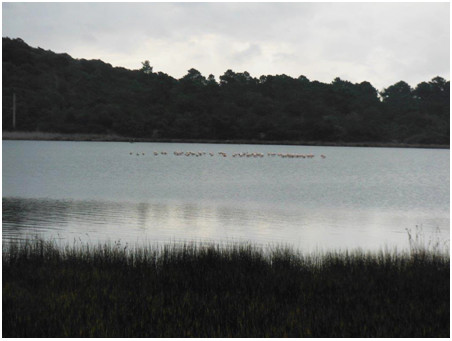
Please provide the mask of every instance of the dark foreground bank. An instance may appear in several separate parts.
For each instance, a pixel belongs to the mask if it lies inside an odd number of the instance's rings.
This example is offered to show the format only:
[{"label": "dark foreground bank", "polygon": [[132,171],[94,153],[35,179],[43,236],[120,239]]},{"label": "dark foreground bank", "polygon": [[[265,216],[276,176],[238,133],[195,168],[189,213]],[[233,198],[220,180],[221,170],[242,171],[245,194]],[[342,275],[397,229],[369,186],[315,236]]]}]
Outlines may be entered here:
[{"label": "dark foreground bank", "polygon": [[54,244],[38,240],[3,246],[3,337],[285,337],[450,337],[450,260],[448,255],[423,251],[401,254],[386,252],[368,254],[357,252],[332,253],[306,256],[283,248],[276,248],[270,251],[247,245],[218,246],[172,245],[162,248],[134,249],[118,244],[93,247],[88,245],[75,247],[57,248]]}]

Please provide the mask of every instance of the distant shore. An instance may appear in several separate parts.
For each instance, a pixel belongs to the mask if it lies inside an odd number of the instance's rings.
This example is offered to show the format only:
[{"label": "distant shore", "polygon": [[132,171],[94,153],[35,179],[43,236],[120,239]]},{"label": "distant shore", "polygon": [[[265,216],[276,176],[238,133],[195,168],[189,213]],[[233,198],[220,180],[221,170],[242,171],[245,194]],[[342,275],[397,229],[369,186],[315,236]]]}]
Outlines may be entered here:
[{"label": "distant shore", "polygon": [[43,132],[7,131],[2,131],[2,140],[26,140],[49,141],[82,141],[105,142],[154,142],[177,143],[201,143],[224,144],[253,144],[276,145],[295,145],[318,146],[333,146],[356,147],[377,147],[400,148],[422,148],[445,149],[450,149],[450,145],[432,144],[412,144],[393,142],[389,143],[367,142],[331,142],[309,141],[278,141],[256,140],[220,140],[198,139],[181,139],[159,138],[139,138],[108,134],[76,134],[54,133]]}]

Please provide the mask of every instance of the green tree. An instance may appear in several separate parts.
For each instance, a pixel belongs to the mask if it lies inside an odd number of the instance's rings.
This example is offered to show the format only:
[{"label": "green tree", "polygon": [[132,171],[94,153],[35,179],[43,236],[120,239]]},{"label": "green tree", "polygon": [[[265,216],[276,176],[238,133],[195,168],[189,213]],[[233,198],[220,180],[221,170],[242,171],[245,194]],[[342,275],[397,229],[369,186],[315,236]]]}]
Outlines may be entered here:
[{"label": "green tree", "polygon": [[162,72],[154,73],[148,60],[144,61],[141,69],[136,70],[114,67],[99,60],[74,59],[68,55],[31,47],[19,39],[2,38],[2,59],[3,130],[12,129],[12,93],[17,95],[17,129],[81,133],[113,133],[131,136],[171,138],[299,140],[334,141],[401,141],[409,143],[449,143],[450,128],[450,82],[440,77],[419,84],[413,91],[407,83],[401,81],[383,90],[379,97],[376,89],[368,82],[356,84],[337,78],[329,84],[310,80],[304,76],[295,78],[285,75],[266,75],[255,79],[246,71],[237,73],[229,69],[216,81],[213,75],[206,77],[192,67],[183,78],[178,80]]},{"label": "green tree", "polygon": [[142,68],[139,70],[145,73],[146,74],[152,74],[153,72],[153,68],[150,64],[149,60],[144,60],[146,61],[142,62]]}]

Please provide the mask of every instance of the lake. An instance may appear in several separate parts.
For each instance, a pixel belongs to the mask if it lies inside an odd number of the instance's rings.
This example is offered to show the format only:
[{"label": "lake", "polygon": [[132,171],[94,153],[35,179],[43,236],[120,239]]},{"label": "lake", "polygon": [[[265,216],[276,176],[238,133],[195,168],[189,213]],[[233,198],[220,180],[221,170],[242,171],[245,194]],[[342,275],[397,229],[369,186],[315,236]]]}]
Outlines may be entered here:
[{"label": "lake", "polygon": [[28,141],[3,141],[2,238],[6,241],[36,235],[72,243],[77,241],[94,243],[110,241],[133,244],[171,242],[203,241],[221,243],[245,241],[260,245],[283,244],[306,251],[359,248],[370,250],[389,248],[406,249],[408,245],[407,229],[420,228],[427,239],[450,240],[450,153],[448,149],[421,149],[212,144],[96,142]]}]

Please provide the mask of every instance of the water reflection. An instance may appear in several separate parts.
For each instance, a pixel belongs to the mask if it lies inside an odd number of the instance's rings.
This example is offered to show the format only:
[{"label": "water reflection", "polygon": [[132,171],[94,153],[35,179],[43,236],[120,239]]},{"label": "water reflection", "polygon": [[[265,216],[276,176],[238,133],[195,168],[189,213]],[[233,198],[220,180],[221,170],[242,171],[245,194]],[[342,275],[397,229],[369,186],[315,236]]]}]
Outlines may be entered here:
[{"label": "water reflection", "polygon": [[[102,242],[118,240],[134,244],[154,242],[187,241],[208,241],[213,242],[250,241],[257,244],[289,244],[302,250],[360,248],[377,250],[385,246],[401,248],[408,247],[408,240],[403,228],[414,228],[420,220],[427,235],[440,226],[447,226],[448,217],[437,216],[433,219],[422,215],[407,214],[403,212],[376,212],[371,210],[353,211],[326,209],[296,209],[268,208],[212,205],[187,203],[122,203],[118,202],[7,198],[3,198],[3,240],[21,239],[37,234],[46,238],[58,238],[69,242],[75,239],[90,242]],[[443,239],[448,239],[448,229],[442,229]]]},{"label": "water reflection", "polygon": [[[405,247],[408,242],[405,229],[420,225],[427,235],[438,227],[445,239],[449,239],[450,191],[449,150],[291,146],[137,143],[132,146],[127,143],[28,141],[3,141],[3,192],[3,239],[18,238],[37,233],[51,237],[61,236],[70,242],[74,238],[102,241],[122,239],[131,242],[184,240],[239,241],[243,240],[255,243],[287,243],[303,249],[360,247],[370,249],[394,245]],[[308,160],[273,157],[251,158],[174,156],[173,151],[203,150],[218,155],[219,150],[229,154],[245,152],[329,155],[326,159],[315,158]],[[167,151],[168,155],[153,156],[156,150]],[[130,157],[130,151],[146,153],[137,157]]]}]

